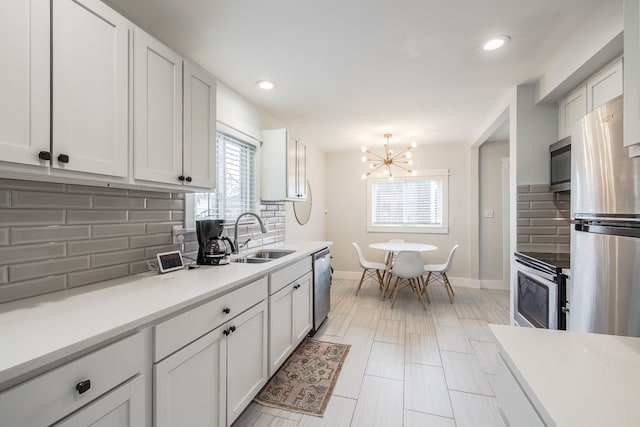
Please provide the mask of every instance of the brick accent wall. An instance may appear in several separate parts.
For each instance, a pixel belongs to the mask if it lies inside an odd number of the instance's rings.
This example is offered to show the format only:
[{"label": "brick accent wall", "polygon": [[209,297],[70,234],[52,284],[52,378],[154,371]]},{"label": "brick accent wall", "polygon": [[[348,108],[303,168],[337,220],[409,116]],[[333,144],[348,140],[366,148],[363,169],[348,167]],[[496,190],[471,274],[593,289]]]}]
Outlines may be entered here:
[{"label": "brick accent wall", "polygon": [[550,192],[549,185],[525,185],[517,187],[517,224],[518,228],[517,243],[517,251],[525,251],[559,253],[569,253],[570,249],[570,193],[556,193]]},{"label": "brick accent wall", "polygon": [[[136,274],[147,270],[147,260],[154,260],[158,252],[180,249],[179,245],[173,245],[173,226],[183,227],[184,222],[185,194],[96,187],[40,182],[0,179],[0,303],[81,286],[105,280]],[[254,247],[285,240],[285,219],[284,202],[262,204],[261,214],[269,231],[266,235],[260,234],[259,226],[248,223],[240,226],[240,242],[252,237],[247,247]],[[183,251],[195,258],[197,247],[195,231],[186,235]],[[232,223],[227,234],[232,238]]]}]

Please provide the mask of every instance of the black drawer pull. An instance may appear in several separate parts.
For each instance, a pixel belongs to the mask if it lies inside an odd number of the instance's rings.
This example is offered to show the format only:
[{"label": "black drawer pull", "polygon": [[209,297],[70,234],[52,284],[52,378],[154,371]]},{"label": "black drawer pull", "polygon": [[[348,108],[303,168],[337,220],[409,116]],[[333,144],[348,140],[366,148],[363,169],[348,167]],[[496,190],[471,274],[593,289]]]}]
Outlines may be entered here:
[{"label": "black drawer pull", "polygon": [[236,331],[236,327],[235,326],[231,326],[229,329],[232,333]]},{"label": "black drawer pull", "polygon": [[224,309],[222,310],[224,314],[230,314],[230,310],[231,311],[229,307],[224,307],[226,308],[222,308]]},{"label": "black drawer pull", "polygon": [[223,329],[223,333],[226,337],[227,336],[230,334],[230,330],[229,329],[225,329],[224,331]]},{"label": "black drawer pull", "polygon": [[184,181],[185,180],[185,176],[182,175],[178,177],[179,182],[180,181]]},{"label": "black drawer pull", "polygon": [[47,151],[40,151],[38,155],[38,158],[41,160],[50,161],[51,159],[51,153]]},{"label": "black drawer pull", "polygon": [[192,177],[188,176],[186,177],[186,181],[190,183],[191,181],[192,183]]},{"label": "black drawer pull", "polygon": [[76,390],[77,390],[79,394],[82,394],[89,390],[91,386],[91,382],[89,379],[84,381],[79,382],[76,386]]},{"label": "black drawer pull", "polygon": [[60,154],[57,159],[60,163],[69,163],[69,156],[65,154]]}]

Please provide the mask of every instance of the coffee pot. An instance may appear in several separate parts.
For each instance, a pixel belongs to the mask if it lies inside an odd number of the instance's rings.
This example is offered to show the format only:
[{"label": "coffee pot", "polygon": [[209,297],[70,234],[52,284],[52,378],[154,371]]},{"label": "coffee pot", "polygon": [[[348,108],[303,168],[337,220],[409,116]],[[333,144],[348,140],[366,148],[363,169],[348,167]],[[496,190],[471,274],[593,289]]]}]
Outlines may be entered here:
[{"label": "coffee pot", "polygon": [[229,256],[234,250],[233,244],[229,238],[221,235],[224,230],[225,221],[218,219],[207,219],[205,220],[196,220],[196,230],[199,246],[197,258],[197,263],[201,265],[223,265],[229,263]]}]

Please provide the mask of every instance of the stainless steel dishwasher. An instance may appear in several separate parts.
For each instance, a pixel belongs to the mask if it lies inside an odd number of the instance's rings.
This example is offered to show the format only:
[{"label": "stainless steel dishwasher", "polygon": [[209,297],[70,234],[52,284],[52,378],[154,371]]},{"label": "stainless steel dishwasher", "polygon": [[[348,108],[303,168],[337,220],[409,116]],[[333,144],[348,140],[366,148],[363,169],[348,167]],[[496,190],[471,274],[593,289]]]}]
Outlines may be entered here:
[{"label": "stainless steel dishwasher", "polygon": [[313,336],[320,327],[326,318],[330,310],[331,267],[330,262],[331,257],[329,247],[317,252],[312,255],[313,259],[313,328],[308,336]]}]

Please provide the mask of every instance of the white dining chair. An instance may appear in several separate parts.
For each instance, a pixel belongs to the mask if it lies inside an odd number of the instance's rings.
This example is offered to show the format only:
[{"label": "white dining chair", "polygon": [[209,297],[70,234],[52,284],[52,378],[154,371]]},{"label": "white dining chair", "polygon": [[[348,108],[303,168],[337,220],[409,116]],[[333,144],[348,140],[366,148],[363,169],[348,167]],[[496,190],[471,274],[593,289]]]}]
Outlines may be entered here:
[{"label": "white dining chair", "polygon": [[383,278],[380,272],[384,272],[386,268],[385,264],[382,263],[369,261],[365,259],[359,246],[356,242],[351,242],[357,254],[360,266],[363,270],[362,275],[355,294],[357,296],[365,278],[371,278],[377,280],[379,287],[382,293],[383,287]]},{"label": "white dining chair", "polygon": [[419,279],[424,274],[424,263],[421,254],[416,251],[400,251],[396,256],[392,269],[392,275],[396,277],[393,293],[391,308],[394,308],[401,280],[406,279],[417,295],[422,305],[424,310],[426,310],[426,306],[422,297]]},{"label": "white dining chair", "polygon": [[454,255],[459,245],[455,244],[450,252],[447,262],[443,264],[434,264],[424,265],[424,270],[423,274],[427,274],[427,277],[424,281],[424,285],[421,291],[426,294],[428,299],[429,299],[427,291],[428,283],[432,280],[442,283],[446,289],[451,305],[453,302],[453,296],[455,296],[453,289],[447,276],[447,273],[451,268]]}]

